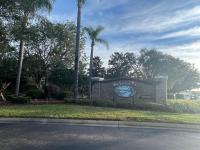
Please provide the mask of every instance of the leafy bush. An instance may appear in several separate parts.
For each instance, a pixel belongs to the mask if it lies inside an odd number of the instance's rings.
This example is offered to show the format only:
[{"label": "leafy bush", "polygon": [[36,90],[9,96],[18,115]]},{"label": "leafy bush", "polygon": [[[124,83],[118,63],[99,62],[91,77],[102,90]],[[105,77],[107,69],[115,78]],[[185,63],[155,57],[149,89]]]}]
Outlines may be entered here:
[{"label": "leafy bush", "polygon": [[65,96],[63,92],[59,86],[52,84],[47,85],[49,86],[44,87],[45,93],[45,97],[49,98],[58,99],[64,99]]},{"label": "leafy bush", "polygon": [[200,101],[188,100],[168,100],[167,103],[168,107],[173,111],[183,113],[200,113]]},{"label": "leafy bush", "polygon": [[74,103],[84,105],[92,105],[99,106],[110,107],[114,107],[114,105],[113,101],[109,100],[98,100],[92,101],[88,99],[80,99],[77,101],[76,101],[72,98],[65,98],[65,103]]},{"label": "leafy bush", "polygon": [[53,96],[52,98],[56,99],[57,100],[64,100],[65,96],[65,92],[62,92],[58,93],[58,94]]},{"label": "leafy bush", "polygon": [[67,99],[72,98],[73,98],[73,92],[69,91],[64,91],[66,92],[61,92],[54,96],[53,98],[55,98],[59,100],[64,100],[65,98],[69,98]]},{"label": "leafy bush", "polygon": [[139,104],[135,105],[137,104],[132,105],[129,103],[115,103],[111,100],[99,100],[91,101],[88,99],[80,99],[77,101],[76,101],[72,98],[65,98],[65,103],[72,104],[70,103],[74,103],[84,105],[90,105],[106,107],[112,107],[125,108],[134,109],[145,110],[162,111],[168,112],[172,111],[168,106],[160,104],[152,103],[147,103]]},{"label": "leafy bush", "polygon": [[184,94],[176,94],[176,99],[184,99]]},{"label": "leafy bush", "polygon": [[9,101],[16,104],[25,104],[30,103],[31,98],[29,97],[22,96],[8,95],[7,97],[8,101]]},{"label": "leafy bush", "polygon": [[169,99],[174,99],[175,97],[175,95],[173,94],[168,94],[167,97]]},{"label": "leafy bush", "polygon": [[158,111],[171,112],[172,110],[167,106],[162,104],[154,103],[143,103],[135,105],[135,107],[134,108],[142,110]]},{"label": "leafy bush", "polygon": [[33,99],[44,99],[45,97],[45,96],[43,92],[44,91],[42,91],[38,89],[33,89],[35,90],[31,90],[27,91],[26,95],[31,97]]},{"label": "leafy bush", "polygon": [[72,98],[65,98],[64,101],[65,99],[65,103],[70,104],[74,103],[84,105],[90,105],[91,103],[91,101],[87,99],[80,99],[77,101],[76,101]]},{"label": "leafy bush", "polygon": [[58,86],[53,84],[49,84],[49,85],[43,88],[44,90],[44,94],[42,95],[46,98],[48,98],[58,100],[64,100],[64,98],[72,98],[73,96],[73,92],[69,91],[64,91]]},{"label": "leafy bush", "polygon": [[64,101],[66,104],[70,104],[74,102],[74,100],[73,99],[65,98],[64,97]]},{"label": "leafy bush", "polygon": [[97,100],[93,102],[94,105],[108,107],[114,107],[115,104],[114,104],[112,100]]},{"label": "leafy bush", "polygon": [[26,90],[37,90],[38,89],[36,85],[34,84],[27,84],[25,87]]},{"label": "leafy bush", "polygon": [[73,92],[71,91],[65,91],[64,94],[65,98],[72,98],[73,96]]}]

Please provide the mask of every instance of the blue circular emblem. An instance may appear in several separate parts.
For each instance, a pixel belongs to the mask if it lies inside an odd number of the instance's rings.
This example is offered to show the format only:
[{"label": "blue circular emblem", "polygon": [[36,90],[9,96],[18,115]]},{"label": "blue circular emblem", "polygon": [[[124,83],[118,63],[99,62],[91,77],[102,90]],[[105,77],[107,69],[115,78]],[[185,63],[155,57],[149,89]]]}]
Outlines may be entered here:
[{"label": "blue circular emblem", "polygon": [[117,95],[121,97],[126,97],[124,98],[133,97],[135,94],[135,92],[132,86],[128,85],[118,85],[114,87],[114,90]]}]

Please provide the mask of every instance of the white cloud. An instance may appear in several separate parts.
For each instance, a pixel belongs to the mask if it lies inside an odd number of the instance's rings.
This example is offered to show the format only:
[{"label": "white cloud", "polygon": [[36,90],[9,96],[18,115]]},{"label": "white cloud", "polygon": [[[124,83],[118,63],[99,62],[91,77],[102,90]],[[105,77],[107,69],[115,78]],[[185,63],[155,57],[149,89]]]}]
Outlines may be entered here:
[{"label": "white cloud", "polygon": [[166,51],[170,50],[168,51],[174,51],[179,52],[179,53],[184,51],[185,52],[191,53],[192,52],[198,52],[199,51],[200,53],[200,41],[194,41],[196,42],[187,43],[189,44],[184,44],[176,46],[165,46],[164,50],[165,49]]},{"label": "white cloud", "polygon": [[172,29],[177,27],[177,25],[183,25],[181,24],[191,23],[200,19],[200,6],[195,6],[195,7],[188,9],[182,10],[178,10],[174,12],[168,12],[165,14],[163,14],[159,12],[157,12],[154,14],[149,13],[149,15],[145,15],[140,18],[142,19],[139,19],[135,20],[134,18],[130,19],[126,22],[123,24],[127,24],[122,29],[123,32],[162,32],[166,30]]},{"label": "white cloud", "polygon": [[178,37],[185,36],[189,37],[190,36],[200,36],[200,27],[198,26],[185,30],[183,30],[171,33],[165,35],[160,37],[159,39],[164,39]]},{"label": "white cloud", "polygon": [[175,46],[167,46],[161,47],[158,49],[173,56],[177,57],[186,61],[195,65],[195,66],[200,72],[200,39],[199,41],[193,42],[186,44]]},{"label": "white cloud", "polygon": [[130,2],[133,0],[116,0],[118,1],[114,0],[88,0],[85,6],[85,10],[87,14],[88,15],[92,15],[96,12],[103,11],[114,8],[114,7],[129,3]]}]

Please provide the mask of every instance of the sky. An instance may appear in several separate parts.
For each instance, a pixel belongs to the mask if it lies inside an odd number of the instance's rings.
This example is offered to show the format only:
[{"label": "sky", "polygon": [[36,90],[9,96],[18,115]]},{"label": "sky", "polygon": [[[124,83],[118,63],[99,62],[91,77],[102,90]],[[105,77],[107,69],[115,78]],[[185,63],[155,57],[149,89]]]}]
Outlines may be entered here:
[{"label": "sky", "polygon": [[[109,42],[110,48],[108,49],[100,45],[96,45],[94,55],[96,56],[100,56],[104,62],[105,67],[111,54],[115,52],[133,52],[139,55],[139,51],[144,48],[152,49],[156,49],[164,53],[169,54],[189,62],[195,65],[200,71],[200,0],[86,0],[86,3],[83,8],[82,26],[86,26],[91,25],[95,27],[98,25],[105,27],[105,29],[100,36]],[[64,22],[67,20],[76,22],[77,8],[77,0],[56,0],[52,12],[47,15],[49,19],[55,22]],[[89,38],[86,43],[85,51],[88,57],[89,56],[90,48]]]}]

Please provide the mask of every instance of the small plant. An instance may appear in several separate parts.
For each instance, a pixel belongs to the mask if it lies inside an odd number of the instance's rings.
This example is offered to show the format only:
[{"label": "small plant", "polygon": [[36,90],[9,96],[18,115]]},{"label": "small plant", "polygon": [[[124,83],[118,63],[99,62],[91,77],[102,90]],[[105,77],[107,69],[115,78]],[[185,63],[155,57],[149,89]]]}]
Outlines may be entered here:
[{"label": "small plant", "polygon": [[188,100],[168,100],[167,103],[168,107],[172,110],[176,112],[183,113],[200,113],[200,101]]},{"label": "small plant", "polygon": [[31,99],[31,97],[26,97],[28,96],[24,97],[26,96],[17,96],[13,95],[9,95],[7,96],[8,100],[9,101],[15,104],[26,104],[30,103]]},{"label": "small plant", "polygon": [[64,94],[65,98],[73,98],[73,92],[69,91],[65,91]]},{"label": "small plant", "polygon": [[42,90],[37,89],[33,89],[28,91],[27,90],[26,95],[32,98],[33,99],[44,99],[45,97],[45,95]]},{"label": "small plant", "polygon": [[11,82],[7,83],[3,83],[1,86],[0,91],[0,100],[6,101],[5,95],[6,91],[6,89],[10,86]]}]

